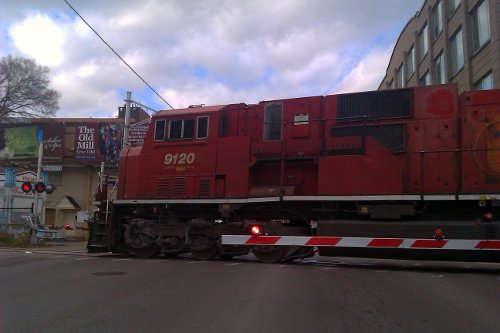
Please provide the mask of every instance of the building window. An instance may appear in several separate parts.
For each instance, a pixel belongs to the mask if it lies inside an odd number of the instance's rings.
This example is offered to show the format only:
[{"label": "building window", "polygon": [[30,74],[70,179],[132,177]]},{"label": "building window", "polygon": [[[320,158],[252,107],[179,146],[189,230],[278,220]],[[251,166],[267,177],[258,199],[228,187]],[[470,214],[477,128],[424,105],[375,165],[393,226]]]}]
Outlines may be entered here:
[{"label": "building window", "polygon": [[157,141],[161,141],[165,140],[165,120],[157,120],[155,124],[155,129],[154,140]]},{"label": "building window", "polygon": [[461,1],[459,0],[449,0],[447,3],[447,17],[450,18],[451,18],[457,9],[460,4]]},{"label": "building window", "polygon": [[490,38],[490,33],[489,10],[489,4],[488,0],[485,0],[480,3],[473,11],[471,14],[472,16],[473,45],[473,51],[475,52],[479,50]]},{"label": "building window", "polygon": [[442,51],[435,60],[435,68],[436,78],[435,83],[438,84],[444,84],[446,83],[445,64],[445,59],[444,54]]},{"label": "building window", "polygon": [[281,140],[282,122],[282,116],[283,104],[269,104],[265,106],[264,125],[264,140],[269,141],[274,141]]},{"label": "building window", "polygon": [[415,66],[415,64],[414,47],[411,47],[410,51],[406,54],[407,76],[408,78],[412,76],[415,71],[416,64]]},{"label": "building window", "polygon": [[169,134],[168,136],[169,140],[184,139],[193,139],[194,135],[194,119],[183,119],[181,120],[174,120],[170,121],[169,126]]},{"label": "building window", "polygon": [[396,73],[395,84],[395,88],[404,88],[405,84],[404,75],[404,64],[400,64],[402,65],[397,69]]},{"label": "building window", "polygon": [[492,74],[490,71],[489,73],[482,77],[474,86],[476,90],[484,90],[493,89],[493,83]]},{"label": "building window", "polygon": [[420,32],[418,36],[418,51],[419,49],[418,56],[419,54],[418,60],[419,64],[422,61],[428,52],[429,47],[428,36],[428,30],[427,23]]},{"label": "building window", "polygon": [[428,69],[420,79],[420,85],[423,86],[431,85],[431,79],[430,74]]},{"label": "building window", "polygon": [[433,39],[437,38],[438,36],[441,32],[443,27],[442,18],[442,8],[441,1],[439,1],[434,7],[431,14],[432,20],[432,35]]},{"label": "building window", "polygon": [[464,65],[464,52],[462,36],[462,31],[460,27],[454,34],[451,38],[450,42],[451,60],[451,65],[452,75],[455,75]]},{"label": "building window", "polygon": [[207,138],[208,136],[208,116],[197,117],[197,138],[200,139]]}]

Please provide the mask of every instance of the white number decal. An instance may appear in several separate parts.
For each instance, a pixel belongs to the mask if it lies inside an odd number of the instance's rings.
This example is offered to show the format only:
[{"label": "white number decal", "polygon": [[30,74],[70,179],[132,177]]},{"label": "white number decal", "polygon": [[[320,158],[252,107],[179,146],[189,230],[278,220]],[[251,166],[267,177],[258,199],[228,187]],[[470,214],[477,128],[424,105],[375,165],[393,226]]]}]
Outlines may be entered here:
[{"label": "white number decal", "polygon": [[180,165],[187,164],[193,164],[195,160],[195,154],[193,153],[181,153],[171,154],[169,153],[165,155],[164,159],[164,163],[165,165],[176,164]]}]

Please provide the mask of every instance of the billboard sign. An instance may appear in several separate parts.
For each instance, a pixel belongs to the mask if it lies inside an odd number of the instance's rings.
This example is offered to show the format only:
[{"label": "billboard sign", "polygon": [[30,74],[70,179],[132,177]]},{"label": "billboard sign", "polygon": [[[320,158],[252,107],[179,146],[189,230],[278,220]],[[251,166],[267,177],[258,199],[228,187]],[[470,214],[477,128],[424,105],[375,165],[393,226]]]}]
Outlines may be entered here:
[{"label": "billboard sign", "polygon": [[27,126],[23,127],[12,127],[0,128],[0,160],[9,160],[16,159],[35,158],[38,156],[38,149],[39,143],[43,138],[43,131],[41,127],[35,126]]},{"label": "billboard sign", "polygon": [[97,141],[99,133],[99,125],[96,123],[85,123],[77,126],[75,136],[75,159],[87,162],[92,162],[99,161],[97,149]]},{"label": "billboard sign", "polygon": [[144,142],[144,138],[145,138],[148,127],[149,126],[131,126],[129,130],[129,142],[134,143],[140,143]]},{"label": "billboard sign", "polygon": [[65,129],[63,124],[43,124],[44,144],[43,157],[59,158],[63,158],[64,152],[64,143]]},{"label": "billboard sign", "polygon": [[107,163],[118,163],[120,153],[122,146],[122,124],[118,123],[85,123],[78,125],[76,128],[75,141],[75,159],[86,162],[99,162],[103,161]]}]

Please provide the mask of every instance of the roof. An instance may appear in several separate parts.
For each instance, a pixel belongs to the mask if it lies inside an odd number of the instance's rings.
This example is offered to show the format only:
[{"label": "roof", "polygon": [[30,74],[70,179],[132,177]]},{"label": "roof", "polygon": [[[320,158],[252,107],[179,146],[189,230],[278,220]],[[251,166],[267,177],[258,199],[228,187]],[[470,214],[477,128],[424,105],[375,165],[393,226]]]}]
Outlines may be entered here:
[{"label": "roof", "polygon": [[74,199],[70,196],[64,196],[55,206],[54,208],[56,209],[69,210],[80,210],[80,207]]},{"label": "roof", "polygon": [[225,105],[205,106],[202,105],[198,106],[194,106],[187,108],[171,110],[162,110],[158,112],[153,116],[157,117],[168,116],[173,116],[187,114],[200,114],[216,112],[226,109],[230,109],[232,107],[240,107],[247,104],[231,104]]}]

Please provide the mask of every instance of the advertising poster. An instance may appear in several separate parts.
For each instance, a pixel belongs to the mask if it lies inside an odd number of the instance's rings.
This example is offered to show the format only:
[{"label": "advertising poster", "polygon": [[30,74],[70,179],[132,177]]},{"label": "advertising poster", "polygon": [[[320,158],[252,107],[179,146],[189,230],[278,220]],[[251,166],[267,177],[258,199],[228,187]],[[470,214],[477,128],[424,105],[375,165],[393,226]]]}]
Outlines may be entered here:
[{"label": "advertising poster", "polygon": [[64,152],[64,140],[65,130],[63,124],[43,124],[44,141],[44,145],[43,156],[53,158],[63,158]]},{"label": "advertising poster", "polygon": [[84,123],[76,127],[75,142],[75,159],[84,162],[97,162],[116,163],[119,161],[119,157],[122,146],[122,125],[119,123]]},{"label": "advertising poster", "polygon": [[118,163],[120,154],[122,147],[122,135],[123,131],[122,124],[118,123],[102,123],[99,125],[99,129],[98,148],[100,157],[100,161],[103,161],[107,163]]},{"label": "advertising poster", "polygon": [[75,159],[84,162],[96,162],[100,161],[98,154],[97,146],[97,142],[99,134],[99,125],[96,123],[84,123],[76,126],[75,141]]},{"label": "advertising poster", "polygon": [[28,126],[24,127],[18,127],[0,128],[0,160],[22,159],[29,158],[36,158],[38,155],[38,144],[39,140],[43,139],[43,132],[41,128],[37,126]]}]

